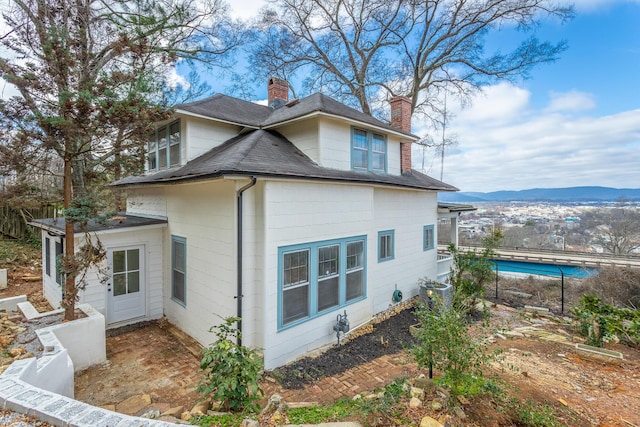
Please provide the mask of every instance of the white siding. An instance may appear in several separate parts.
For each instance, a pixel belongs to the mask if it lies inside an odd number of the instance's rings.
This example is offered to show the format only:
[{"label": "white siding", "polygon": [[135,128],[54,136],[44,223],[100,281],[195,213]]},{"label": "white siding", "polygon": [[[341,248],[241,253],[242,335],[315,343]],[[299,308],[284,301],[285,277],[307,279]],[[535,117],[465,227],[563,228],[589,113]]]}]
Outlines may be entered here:
[{"label": "white siding", "polygon": [[244,192],[243,201],[243,296],[243,343],[258,348],[264,348],[264,340],[262,323],[264,316],[264,298],[265,290],[263,285],[264,269],[264,201],[263,197],[264,191],[264,181],[258,181],[254,187]]},{"label": "white siding", "polygon": [[[387,309],[392,303],[392,294],[396,288],[402,291],[405,299],[416,295],[418,291],[417,280],[426,276],[435,280],[437,276],[437,249],[423,251],[423,226],[434,225],[434,234],[437,229],[437,194],[421,191],[395,190],[376,188],[374,194],[374,226],[373,241],[370,248],[371,262],[368,275],[374,278],[369,287],[374,313]],[[394,230],[394,259],[378,263],[378,231]]]},{"label": "white siding", "polygon": [[[55,245],[56,241],[61,242],[62,238],[61,236],[50,236],[47,231],[42,230],[41,238],[42,240],[42,266],[43,288],[43,292],[44,296],[54,309],[59,309],[62,296],[62,285],[56,283],[56,268]],[[46,270],[45,257],[46,255],[45,246],[46,238],[49,238],[50,242],[50,275],[47,277]]]},{"label": "white siding", "polygon": [[[351,134],[353,126],[341,121],[328,118],[322,118],[319,123],[318,131],[319,135],[320,164],[325,167],[343,170],[351,170]],[[387,135],[387,173],[394,175],[400,175],[400,145],[399,138],[393,135]],[[357,126],[358,128],[383,134],[384,132],[375,131],[365,126]]]},{"label": "white siding", "polygon": [[127,192],[127,213],[134,214],[166,217],[167,211],[165,192],[164,188],[158,187],[146,187],[142,189],[129,189]]},{"label": "white siding", "polygon": [[[145,253],[145,286],[146,298],[145,319],[156,319],[162,317],[163,312],[162,301],[163,264],[162,255],[162,245],[163,227],[145,227],[121,229],[116,232],[101,233],[98,238],[106,250],[136,245],[144,245]],[[80,303],[88,303],[106,316],[107,290],[106,285],[101,282],[105,274],[110,274],[105,262],[101,267],[102,271],[95,269],[90,270],[86,276],[87,286],[84,291],[80,291]],[[82,244],[82,240],[76,237],[76,247]],[[142,319],[131,319],[136,322]]]},{"label": "white siding", "polygon": [[[146,293],[145,312],[145,319],[157,319],[163,315],[162,295],[163,270],[162,265],[162,227],[155,226],[123,229],[98,234],[99,239],[105,250],[118,247],[137,245],[145,245],[145,289]],[[108,279],[110,271],[105,260],[100,266],[91,268],[86,275],[86,288],[79,292],[79,303],[88,303],[106,316],[107,289],[103,279]],[[43,230],[43,288],[44,296],[54,308],[59,308],[62,296],[62,286],[55,282],[55,241],[61,238],[48,236],[47,232]],[[47,236],[51,239],[51,273],[48,277],[45,270],[44,255],[45,257],[44,243]],[[75,243],[76,250],[84,243],[84,239],[76,236]],[[133,319],[137,322],[142,319]]]},{"label": "white siding", "polygon": [[[235,193],[236,187],[234,181],[218,180],[194,184],[175,185],[167,188],[167,213],[169,224],[165,234],[164,269],[165,274],[164,295],[165,314],[170,321],[188,333],[201,343],[207,345],[214,340],[214,335],[207,332],[209,328],[221,321],[219,317],[236,316],[236,270],[235,219]],[[186,268],[186,305],[182,305],[171,298],[171,235],[186,238],[187,263]]]},{"label": "white siding", "polygon": [[387,173],[391,175],[401,175],[400,154],[400,142],[399,138],[393,135],[387,135],[387,156],[388,166]]},{"label": "white siding", "polygon": [[325,167],[343,170],[351,170],[351,128],[349,124],[332,119],[324,118],[320,122],[319,131],[321,160],[321,164]]},{"label": "white siding", "polygon": [[[392,303],[392,294],[396,287],[408,298],[418,293],[417,279],[426,276],[436,278],[437,250],[423,251],[423,226],[436,224],[436,194],[416,191],[391,190],[359,186],[289,182],[268,182],[265,186],[264,202],[265,230],[264,285],[265,289],[264,314],[264,344],[265,368],[272,369],[318,348],[336,341],[333,327],[337,314],[346,309],[352,327],[367,321],[375,314],[388,308]],[[366,299],[317,317],[293,327],[278,331],[278,247],[349,237],[367,235],[367,252]],[[395,259],[378,264],[378,231],[395,229]]]},{"label": "white siding", "polygon": [[182,140],[184,147],[182,151],[183,156],[182,161],[183,165],[192,160],[207,152],[213,148],[238,135],[241,129],[239,126],[188,116],[182,116]]},{"label": "white siding", "polygon": [[[372,206],[373,188],[340,185],[287,182],[268,182],[265,186],[264,204],[265,212],[265,299],[264,303],[265,367],[271,369],[324,345],[334,342],[335,334],[332,329],[338,312],[342,313],[342,309],[327,313],[294,327],[278,332],[277,306],[278,302],[278,248],[282,246],[363,235],[367,236],[373,225],[373,217]],[[346,306],[352,327],[368,320],[372,315],[369,301],[365,300]],[[370,252],[371,236],[368,236],[367,246]],[[367,261],[370,265],[371,260],[369,255]]]},{"label": "white siding", "polygon": [[306,155],[315,162],[321,164],[321,159],[319,149],[319,143],[318,139],[319,135],[318,130],[318,123],[317,119],[313,119],[300,122],[298,122],[280,127],[276,130],[284,136]]}]

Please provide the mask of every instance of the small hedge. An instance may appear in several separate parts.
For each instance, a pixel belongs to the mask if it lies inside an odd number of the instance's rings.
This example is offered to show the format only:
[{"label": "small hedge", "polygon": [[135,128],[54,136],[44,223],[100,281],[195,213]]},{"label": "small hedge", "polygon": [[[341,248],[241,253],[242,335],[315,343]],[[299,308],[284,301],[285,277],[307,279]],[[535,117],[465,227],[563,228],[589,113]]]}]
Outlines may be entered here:
[{"label": "small hedge", "polygon": [[640,345],[640,311],[623,308],[618,308],[604,303],[600,298],[590,295],[583,295],[577,306],[573,311],[578,321],[578,329],[580,333],[588,338],[589,344],[601,347],[606,343],[611,342],[622,342],[636,346]]}]

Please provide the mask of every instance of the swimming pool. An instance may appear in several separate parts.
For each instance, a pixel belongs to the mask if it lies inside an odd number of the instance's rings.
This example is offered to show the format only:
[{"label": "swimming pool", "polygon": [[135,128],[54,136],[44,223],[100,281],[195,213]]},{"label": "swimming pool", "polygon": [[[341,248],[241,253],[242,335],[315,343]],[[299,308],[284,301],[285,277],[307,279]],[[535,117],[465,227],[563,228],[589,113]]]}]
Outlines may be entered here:
[{"label": "swimming pool", "polygon": [[564,277],[573,278],[584,278],[589,277],[598,273],[598,270],[594,268],[586,268],[577,266],[573,266],[546,264],[531,263],[523,262],[496,260],[494,262],[497,266],[498,272],[508,272],[532,275],[538,275],[554,277],[561,277],[561,271],[564,275]]}]

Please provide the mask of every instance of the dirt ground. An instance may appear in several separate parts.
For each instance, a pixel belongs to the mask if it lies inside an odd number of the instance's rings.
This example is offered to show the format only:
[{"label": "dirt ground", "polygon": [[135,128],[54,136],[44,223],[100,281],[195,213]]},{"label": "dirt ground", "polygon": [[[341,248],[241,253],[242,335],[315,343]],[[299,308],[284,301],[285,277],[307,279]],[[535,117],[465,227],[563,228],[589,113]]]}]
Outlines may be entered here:
[{"label": "dirt ground", "polygon": [[[581,425],[640,427],[640,350],[616,344],[612,349],[623,352],[623,361],[602,361],[576,352],[573,333],[570,326],[543,318],[525,318],[521,311],[498,305],[492,309],[494,326],[509,329],[529,325],[566,337],[567,343],[548,342],[533,336],[504,339],[496,338],[492,345],[503,350],[504,363],[502,368],[496,367],[486,375],[496,375],[509,386],[508,394],[523,401],[529,399],[555,407],[573,415],[561,421],[567,425]],[[153,403],[161,409],[179,405],[188,408],[198,400],[193,388],[199,379],[198,357],[186,350],[183,343],[162,325],[154,322],[143,329],[123,332],[107,339],[108,364],[85,371],[76,377],[76,397],[98,406],[110,407],[134,395],[150,394]],[[34,251],[30,262],[16,263],[0,259],[0,268],[9,267],[9,288],[0,292],[0,298],[23,294],[41,311],[52,309],[42,297],[40,276],[39,251]],[[509,425],[500,422],[504,415],[497,413],[490,399],[479,399],[464,409],[468,416],[466,425]],[[376,341],[363,341],[365,347],[384,349],[387,354],[399,351],[391,343],[385,347],[383,334],[381,344],[378,337],[370,336]],[[312,387],[316,378],[301,387]]]}]

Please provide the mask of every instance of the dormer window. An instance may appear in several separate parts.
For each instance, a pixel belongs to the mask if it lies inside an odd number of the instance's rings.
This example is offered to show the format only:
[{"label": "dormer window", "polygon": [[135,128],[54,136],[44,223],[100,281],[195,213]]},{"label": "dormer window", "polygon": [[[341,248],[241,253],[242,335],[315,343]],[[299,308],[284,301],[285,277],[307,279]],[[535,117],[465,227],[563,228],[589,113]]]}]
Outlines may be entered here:
[{"label": "dormer window", "polygon": [[179,120],[164,126],[157,128],[156,132],[150,135],[148,143],[148,171],[162,170],[180,165],[181,138],[180,131],[180,122]]},{"label": "dormer window", "polygon": [[384,135],[362,129],[352,128],[351,159],[352,168],[356,170],[364,170],[376,172],[387,172],[387,148],[386,139]]}]

